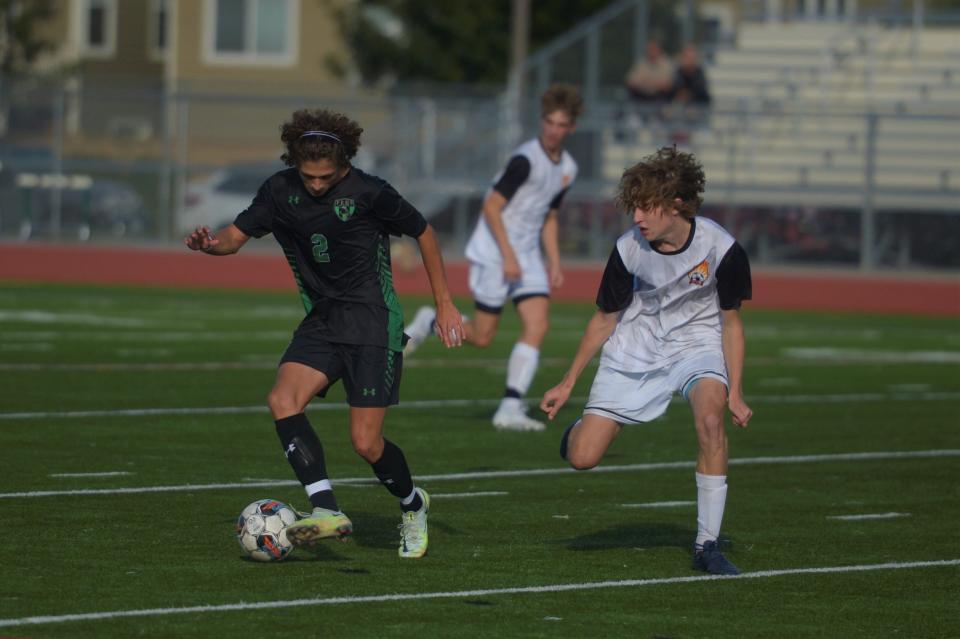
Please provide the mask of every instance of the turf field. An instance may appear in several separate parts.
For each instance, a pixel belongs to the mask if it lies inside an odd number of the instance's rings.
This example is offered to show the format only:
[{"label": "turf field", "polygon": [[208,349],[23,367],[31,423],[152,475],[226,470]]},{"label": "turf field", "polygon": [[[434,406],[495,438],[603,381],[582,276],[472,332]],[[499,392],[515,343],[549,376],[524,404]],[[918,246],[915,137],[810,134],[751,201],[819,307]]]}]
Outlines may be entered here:
[{"label": "turf field", "polygon": [[[626,429],[597,473],[570,472],[556,454],[559,435],[583,405],[575,399],[545,433],[498,433],[489,425],[518,323],[510,310],[493,348],[449,351],[428,343],[405,363],[401,405],[389,412],[385,433],[403,448],[418,480],[433,496],[429,556],[416,562],[396,558],[398,507],[350,447],[340,388],[308,413],[322,437],[341,506],[356,523],[354,539],[295,553],[283,564],[261,564],[244,559],[232,533],[235,517],[248,502],[268,496],[305,508],[306,500],[282,456],[264,400],[281,353],[301,313],[295,294],[6,285],[0,285],[0,515],[6,535],[0,584],[0,635],[20,637],[240,636],[439,637],[935,637],[958,636],[960,488],[960,324],[954,319],[779,313],[745,310],[748,345],[746,393],[756,415],[746,431],[730,427],[731,470],[723,537],[728,556],[745,573],[737,578],[714,578],[690,570],[689,546],[695,533],[694,436],[688,408],[677,402],[661,421]],[[556,304],[532,398],[560,379],[592,309],[589,305]],[[592,368],[576,388],[579,399],[588,393]],[[409,314],[424,300],[403,299]]]}]

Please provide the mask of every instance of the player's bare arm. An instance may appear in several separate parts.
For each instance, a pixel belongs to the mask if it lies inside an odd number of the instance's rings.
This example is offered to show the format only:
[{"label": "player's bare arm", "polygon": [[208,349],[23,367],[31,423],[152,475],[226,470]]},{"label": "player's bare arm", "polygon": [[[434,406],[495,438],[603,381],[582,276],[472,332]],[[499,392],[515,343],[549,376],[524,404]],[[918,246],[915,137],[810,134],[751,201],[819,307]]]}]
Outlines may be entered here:
[{"label": "player's bare arm", "polygon": [[541,234],[542,243],[547,260],[548,271],[550,280],[550,287],[555,288],[562,287],[564,279],[560,262],[558,231],[557,209],[550,209],[544,223]]},{"label": "player's bare arm", "polygon": [[722,346],[727,369],[729,385],[728,405],[734,424],[746,428],[752,416],[753,412],[744,400],[742,388],[743,367],[745,355],[745,338],[742,320],[739,310],[722,310]]},{"label": "player's bare arm", "polygon": [[514,251],[509,241],[505,226],[502,219],[503,210],[509,200],[494,189],[486,198],[483,205],[483,215],[497,243],[501,253],[503,263],[504,277],[507,281],[518,281],[521,276],[521,270]]},{"label": "player's bare arm", "polygon": [[575,356],[569,369],[560,383],[546,392],[541,402],[540,407],[548,416],[552,420],[569,398],[582,371],[613,333],[618,323],[619,312],[606,313],[598,309],[588,323]]},{"label": "player's bare arm", "polygon": [[250,238],[232,223],[214,234],[208,226],[199,226],[184,239],[185,245],[192,250],[201,251],[211,255],[228,255],[238,252]]},{"label": "player's bare arm", "polygon": [[434,229],[428,224],[425,230],[417,239],[425,269],[433,292],[436,311],[436,333],[446,347],[461,346],[464,336],[464,331],[461,314],[451,300],[441,253]]}]

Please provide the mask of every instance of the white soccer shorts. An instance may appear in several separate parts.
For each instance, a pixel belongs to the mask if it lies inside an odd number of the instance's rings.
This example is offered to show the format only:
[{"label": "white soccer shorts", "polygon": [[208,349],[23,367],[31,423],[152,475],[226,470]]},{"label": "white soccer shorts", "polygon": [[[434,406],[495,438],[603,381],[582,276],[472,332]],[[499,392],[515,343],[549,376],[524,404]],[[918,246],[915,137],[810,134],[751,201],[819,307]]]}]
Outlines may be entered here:
[{"label": "white soccer shorts", "polygon": [[508,283],[504,278],[502,264],[498,262],[470,262],[469,285],[475,300],[483,305],[494,308],[503,307],[507,299],[533,295],[549,295],[550,291],[548,276],[541,255],[539,251],[531,253],[521,253],[516,256],[521,269],[521,280]]},{"label": "white soccer shorts", "polygon": [[625,372],[613,368],[601,358],[600,366],[594,379],[584,413],[607,417],[621,424],[632,424],[649,422],[664,414],[674,394],[680,392],[686,399],[693,386],[698,380],[706,378],[717,379],[729,388],[723,354],[712,351],[701,351],[693,353],[667,367],[641,373]]}]

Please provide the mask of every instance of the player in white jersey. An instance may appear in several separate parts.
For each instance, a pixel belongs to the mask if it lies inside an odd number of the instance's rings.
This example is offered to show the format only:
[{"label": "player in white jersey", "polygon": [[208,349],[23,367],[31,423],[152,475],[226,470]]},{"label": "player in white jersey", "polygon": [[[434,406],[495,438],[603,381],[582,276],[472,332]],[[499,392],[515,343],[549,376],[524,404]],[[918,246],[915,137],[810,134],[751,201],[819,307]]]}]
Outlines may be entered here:
[{"label": "player in white jersey", "polygon": [[[563,284],[558,243],[557,211],[577,172],[576,162],[563,147],[564,140],[575,130],[576,121],[582,110],[582,100],[576,88],[566,85],[552,85],[541,97],[541,130],[539,136],[519,146],[486,194],[480,219],[466,247],[466,256],[470,262],[469,284],[475,300],[475,317],[464,323],[467,343],[483,348],[489,345],[496,334],[502,309],[508,299],[512,300],[523,325],[522,332],[508,359],[505,394],[493,418],[493,425],[499,429],[531,431],[545,429],[543,423],[528,416],[522,398],[529,388],[538,367],[539,350],[548,328],[549,297],[551,289]],[[430,307],[420,309],[405,331],[410,337],[405,353],[409,354],[432,332],[435,313]]]},{"label": "player in white jersey", "polygon": [[646,423],[665,413],[673,394],[679,391],[691,406],[699,445],[695,477],[698,496],[698,531],[694,546],[694,568],[714,574],[738,574],[737,568],[719,551],[718,539],[727,493],[726,477],[728,454],[724,421],[725,407],[729,409],[734,423],[745,428],[753,415],[742,394],[745,339],[739,309],[742,301],[752,298],[748,256],[731,235],[715,223],[698,215],[704,183],[703,169],[692,155],[667,147],[625,171],[618,190],[617,204],[632,213],[635,226],[617,240],[604,272],[597,299],[598,309],[588,324],[573,362],[560,384],[546,392],[540,406],[552,420],[570,396],[579,375],[602,346],[600,362],[583,415],[563,433],[560,453],[575,469],[590,469],[598,464],[624,424]]}]

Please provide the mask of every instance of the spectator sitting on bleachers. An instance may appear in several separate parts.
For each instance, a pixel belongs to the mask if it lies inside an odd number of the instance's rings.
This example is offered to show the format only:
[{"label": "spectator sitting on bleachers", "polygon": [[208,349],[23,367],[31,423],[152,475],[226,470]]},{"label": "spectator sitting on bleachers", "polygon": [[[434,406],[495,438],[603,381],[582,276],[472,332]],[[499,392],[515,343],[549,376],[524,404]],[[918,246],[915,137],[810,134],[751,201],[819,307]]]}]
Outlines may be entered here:
[{"label": "spectator sitting on bleachers", "polygon": [[674,64],[663,51],[658,41],[651,40],[647,43],[645,56],[634,63],[624,78],[624,88],[631,104],[624,104],[615,117],[618,124],[615,134],[618,140],[623,141],[636,139],[636,132],[644,125],[655,125],[656,129],[663,117],[662,108],[669,102],[673,90],[675,70]]},{"label": "spectator sitting on bleachers", "polygon": [[688,127],[700,127],[707,123],[711,98],[705,72],[699,61],[698,53],[694,45],[688,44],[682,50],[678,58],[678,63],[670,95],[671,105],[667,113],[674,126],[672,136],[674,142],[687,142],[691,136]]},{"label": "spectator sitting on bleachers", "polygon": [[631,68],[625,78],[625,87],[630,98],[639,103],[665,102],[670,99],[674,82],[675,68],[673,63],[663,51],[659,43],[651,39],[647,44],[645,57],[637,61]]},{"label": "spectator sitting on bleachers", "polygon": [[695,45],[685,45],[678,58],[678,64],[671,93],[671,101],[694,105],[710,105],[711,97],[705,72],[699,62],[699,57]]}]

